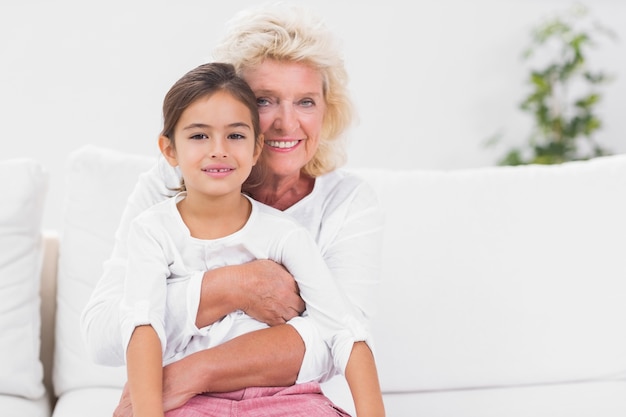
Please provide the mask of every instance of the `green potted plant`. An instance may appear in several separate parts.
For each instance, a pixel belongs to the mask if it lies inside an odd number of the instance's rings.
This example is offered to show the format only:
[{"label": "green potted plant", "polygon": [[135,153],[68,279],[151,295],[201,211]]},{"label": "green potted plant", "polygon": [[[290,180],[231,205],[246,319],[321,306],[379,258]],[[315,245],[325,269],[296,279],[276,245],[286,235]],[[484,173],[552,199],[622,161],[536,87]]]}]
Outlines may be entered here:
[{"label": "green potted plant", "polygon": [[[588,54],[590,49],[597,46],[596,39],[601,35],[614,39],[614,32],[598,24],[588,24],[588,9],[581,5],[577,5],[569,11],[544,22],[532,29],[530,46],[524,51],[523,57],[528,63],[533,57],[543,65],[536,67],[532,67],[528,76],[529,92],[520,104],[520,109],[532,116],[534,123],[530,134],[524,145],[512,148],[498,161],[498,165],[556,164],[573,160],[582,160],[609,154],[611,152],[596,141],[595,134],[603,125],[596,109],[602,97],[600,87],[612,79],[605,72],[589,69]],[[493,137],[487,145],[493,145],[499,142],[500,137]]]}]

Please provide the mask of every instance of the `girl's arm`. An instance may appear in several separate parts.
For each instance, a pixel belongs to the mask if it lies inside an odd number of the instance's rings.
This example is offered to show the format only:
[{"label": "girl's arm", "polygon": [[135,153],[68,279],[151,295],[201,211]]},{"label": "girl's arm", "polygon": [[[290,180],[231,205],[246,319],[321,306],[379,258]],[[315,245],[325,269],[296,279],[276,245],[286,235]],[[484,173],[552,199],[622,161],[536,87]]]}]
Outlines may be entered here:
[{"label": "girl's arm", "polygon": [[385,417],[385,411],[374,358],[370,349],[365,342],[356,342],[353,347],[345,372],[346,379],[350,388],[355,406],[356,413],[356,417]]},{"label": "girl's arm", "polygon": [[160,341],[154,329],[147,324],[136,328],[131,337],[127,350],[127,367],[128,385],[130,392],[134,417],[156,417],[163,416],[162,385],[162,353]]}]

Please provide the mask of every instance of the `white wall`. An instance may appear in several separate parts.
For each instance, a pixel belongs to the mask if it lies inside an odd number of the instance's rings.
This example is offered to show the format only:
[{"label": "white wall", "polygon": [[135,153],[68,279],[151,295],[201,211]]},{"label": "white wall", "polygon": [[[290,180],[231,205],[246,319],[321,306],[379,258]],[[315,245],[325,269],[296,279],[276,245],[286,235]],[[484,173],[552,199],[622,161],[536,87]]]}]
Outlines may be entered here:
[{"label": "white wall", "polygon": [[[156,155],[156,136],[160,129],[162,97],[173,82],[189,69],[207,60],[225,21],[238,10],[256,2],[249,0],[210,1],[206,0],[109,0],[97,3],[78,0],[4,0],[0,5],[0,115],[4,148],[1,159],[26,156],[38,159],[48,168],[51,176],[44,228],[60,229],[63,199],[66,189],[63,171],[66,155],[83,144],[90,143],[135,153]],[[360,111],[360,123],[352,132],[349,166],[404,167],[455,169],[492,165],[503,150],[487,150],[482,145],[485,139],[500,130],[509,144],[524,141],[531,120],[516,107],[525,93],[524,78],[527,74],[519,55],[527,42],[529,28],[550,13],[570,7],[570,0],[454,0],[426,1],[383,0],[377,1],[299,0],[322,14],[343,42],[354,96]],[[597,66],[615,74],[618,79],[608,87],[600,109],[606,126],[597,138],[616,153],[626,152],[626,25],[626,3],[621,0],[589,0],[593,14],[620,34],[619,43],[607,43],[593,56]]]}]

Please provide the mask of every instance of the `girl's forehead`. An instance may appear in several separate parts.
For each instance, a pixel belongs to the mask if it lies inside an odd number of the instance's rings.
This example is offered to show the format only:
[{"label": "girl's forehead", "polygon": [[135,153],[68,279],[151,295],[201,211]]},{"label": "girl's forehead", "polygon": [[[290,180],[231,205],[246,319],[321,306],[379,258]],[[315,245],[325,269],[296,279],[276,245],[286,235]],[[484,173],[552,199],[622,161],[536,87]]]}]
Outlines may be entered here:
[{"label": "girl's forehead", "polygon": [[252,129],[252,113],[248,106],[240,99],[228,91],[218,91],[214,93],[202,96],[193,101],[182,112],[178,123],[179,127],[192,123],[199,125],[214,126],[244,124],[249,125]]}]

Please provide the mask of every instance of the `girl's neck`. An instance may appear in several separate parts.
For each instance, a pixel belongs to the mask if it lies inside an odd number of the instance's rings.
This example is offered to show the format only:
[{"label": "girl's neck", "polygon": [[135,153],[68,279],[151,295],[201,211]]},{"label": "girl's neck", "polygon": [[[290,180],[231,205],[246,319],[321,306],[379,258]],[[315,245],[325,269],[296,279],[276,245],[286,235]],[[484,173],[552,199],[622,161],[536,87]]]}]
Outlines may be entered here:
[{"label": "girl's neck", "polygon": [[201,239],[218,239],[232,234],[244,227],[250,215],[252,207],[250,201],[240,193],[235,193],[217,197],[213,196],[207,196],[199,193],[187,192],[186,197],[177,203],[177,207],[183,221],[186,225],[190,232],[191,236]]},{"label": "girl's neck", "polygon": [[297,203],[312,192],[315,182],[314,178],[304,174],[300,174],[297,176],[287,177],[269,176],[265,177],[260,185],[249,190],[252,197],[256,200],[280,210],[285,210]]}]

